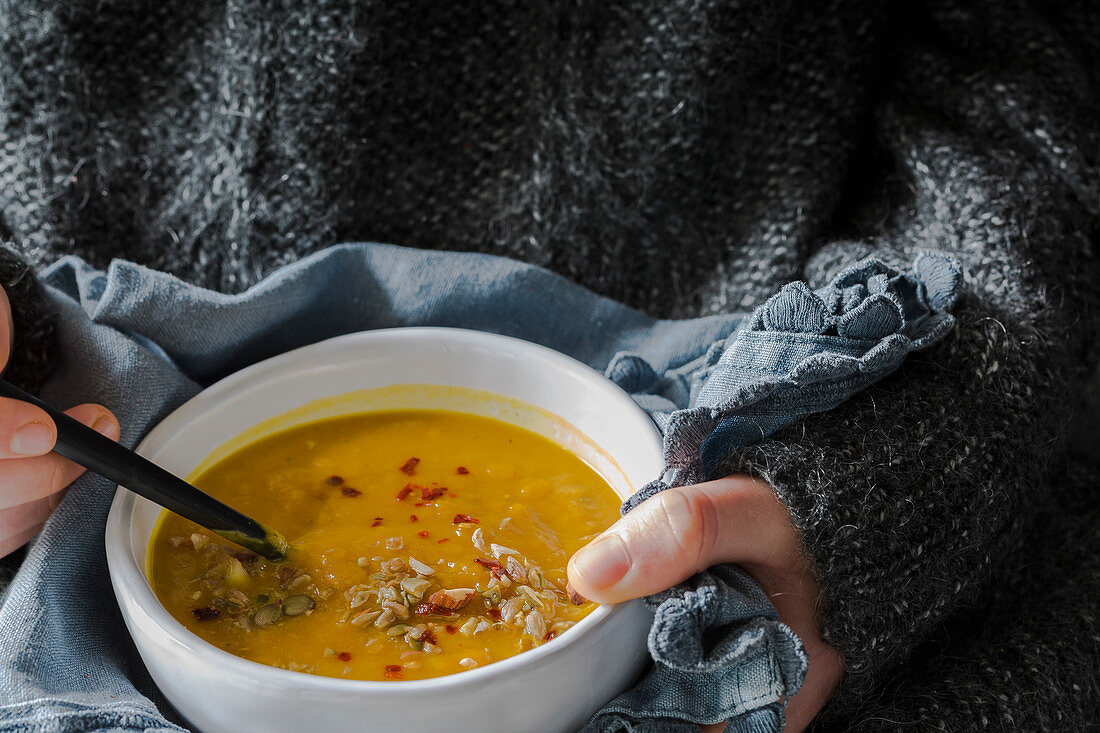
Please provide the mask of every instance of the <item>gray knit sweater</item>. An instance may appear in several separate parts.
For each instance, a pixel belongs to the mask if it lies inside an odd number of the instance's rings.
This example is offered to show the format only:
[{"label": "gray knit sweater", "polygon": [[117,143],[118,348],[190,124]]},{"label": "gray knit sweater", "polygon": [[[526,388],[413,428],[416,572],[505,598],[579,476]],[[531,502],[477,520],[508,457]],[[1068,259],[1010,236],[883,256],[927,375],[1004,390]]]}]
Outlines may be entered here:
[{"label": "gray knit sweater", "polygon": [[365,240],[500,253],[538,263],[656,315],[684,316],[751,307],[792,278],[818,283],[869,252],[901,267],[918,247],[947,250],[966,268],[957,329],[940,345],[855,399],[730,457],[725,468],[766,476],[790,509],[822,578],[822,633],[843,652],[849,672],[818,727],[845,730],[1080,730],[1100,721],[1100,474],[1096,453],[1079,451],[1085,390],[1097,366],[1100,311],[1100,9],[1088,0],[1055,6],[1011,0],[973,8],[947,0],[915,3],[674,0],[443,3],[334,0],[301,3],[0,0],[0,237],[12,244],[0,274],[15,303],[18,337],[12,377],[32,385],[49,369],[49,327],[25,268],[74,252],[97,264],[122,256],[224,291],[240,290],[276,266],[335,242]]}]

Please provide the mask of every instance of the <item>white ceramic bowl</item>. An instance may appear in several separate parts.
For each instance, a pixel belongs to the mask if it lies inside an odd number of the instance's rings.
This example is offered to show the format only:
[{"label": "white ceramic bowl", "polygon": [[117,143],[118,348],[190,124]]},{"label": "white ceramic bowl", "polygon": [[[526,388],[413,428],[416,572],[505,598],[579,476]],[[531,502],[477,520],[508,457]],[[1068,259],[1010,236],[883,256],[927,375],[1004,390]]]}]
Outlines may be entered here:
[{"label": "white ceramic bowl", "polygon": [[[145,573],[146,550],[160,508],[120,487],[113,503],[106,527],[106,549],[112,584],[130,633],[155,682],[183,716],[204,733],[251,731],[288,732],[436,731],[447,733],[505,731],[575,731],[604,703],[630,685],[645,664],[649,612],[638,602],[599,607],[565,634],[540,647],[484,667],[441,678],[389,683],[337,679],[287,671],[244,660],[212,646],[186,630],[158,603]],[[624,497],[661,472],[661,437],[646,414],[623,391],[590,368],[557,352],[517,339],[454,329],[406,328],[352,334],[295,350],[246,368],[208,388],[167,417],[139,444],[137,452],[182,476],[242,443],[299,422],[372,409],[443,407],[494,416],[549,436],[589,460]],[[499,400],[485,400],[462,390],[484,390],[504,396]],[[588,437],[578,440],[576,431],[560,429],[562,419]]]}]

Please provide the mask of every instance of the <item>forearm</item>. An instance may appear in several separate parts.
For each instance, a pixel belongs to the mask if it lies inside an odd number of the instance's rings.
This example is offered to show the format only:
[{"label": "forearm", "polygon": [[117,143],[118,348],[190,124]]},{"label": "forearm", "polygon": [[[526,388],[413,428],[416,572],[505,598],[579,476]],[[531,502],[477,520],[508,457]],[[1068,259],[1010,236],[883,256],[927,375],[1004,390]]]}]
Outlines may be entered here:
[{"label": "forearm", "polygon": [[[1035,133],[1037,121],[1087,118],[1095,113],[1086,98],[1052,93],[1013,97],[1013,73],[1032,62],[1026,43],[999,50],[997,71],[954,68],[976,28],[1001,39],[991,19],[942,19],[947,48],[928,47],[916,37],[880,115],[884,152],[893,159],[892,170],[877,180],[899,196],[862,219],[875,232],[868,244],[827,246],[810,262],[806,277],[817,283],[869,251],[898,267],[924,247],[951,253],[964,270],[963,293],[953,311],[957,328],[933,351],[912,356],[900,371],[828,413],[822,413],[730,457],[723,469],[766,477],[789,508],[822,580],[822,634],[846,656],[848,692],[865,692],[879,672],[902,661],[953,612],[984,597],[991,573],[1019,562],[1027,547],[1035,508],[1049,492],[1048,470],[1060,460],[1059,444],[1077,393],[1096,360],[1094,336],[1098,331],[1098,269],[1090,236],[1096,225],[1096,211],[1087,198],[1098,178],[1076,153],[1080,130],[1063,130],[1065,138],[1050,140],[1055,127]],[[938,106],[916,105],[913,100],[937,100]]]}]

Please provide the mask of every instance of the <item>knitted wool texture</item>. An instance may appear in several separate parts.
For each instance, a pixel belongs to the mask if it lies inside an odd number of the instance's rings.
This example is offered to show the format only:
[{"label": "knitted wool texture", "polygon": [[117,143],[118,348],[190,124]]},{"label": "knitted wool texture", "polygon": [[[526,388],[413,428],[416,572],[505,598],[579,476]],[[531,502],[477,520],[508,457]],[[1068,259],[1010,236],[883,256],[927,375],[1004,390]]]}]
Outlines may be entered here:
[{"label": "knitted wool texture", "polygon": [[[1098,293],[1100,15],[1086,0],[1040,9],[1015,0],[971,8],[941,0],[894,10],[878,2],[785,3],[706,0],[452,4],[331,1],[273,6],[253,0],[149,4],[115,1],[0,0],[0,234],[36,265],[74,251],[99,265],[123,256],[225,291],[240,290],[273,268],[336,241],[365,240],[500,253],[535,262],[656,315],[682,316],[752,308],[788,280],[805,278],[814,286],[868,253],[901,268],[919,248],[942,249],[958,259],[967,275],[955,331],[939,346],[849,402],[729,457],[724,468],[766,476],[790,510],[822,578],[822,633],[844,652],[849,674],[819,727],[930,730],[1081,729],[1100,718],[1100,474],[1064,450],[1066,427],[1097,359]],[[48,339],[29,286],[14,292],[20,341],[15,363],[45,365]]]}]

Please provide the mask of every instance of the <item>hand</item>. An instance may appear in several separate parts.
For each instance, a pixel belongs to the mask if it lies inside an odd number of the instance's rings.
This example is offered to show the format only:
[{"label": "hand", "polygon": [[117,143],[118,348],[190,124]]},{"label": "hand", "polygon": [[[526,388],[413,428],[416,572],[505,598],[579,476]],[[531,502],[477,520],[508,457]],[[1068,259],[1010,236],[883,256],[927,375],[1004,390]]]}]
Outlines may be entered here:
[{"label": "hand", "polygon": [[[802,639],[809,657],[809,670],[801,690],[788,701],[786,732],[796,733],[806,728],[834,691],[844,673],[840,652],[825,644],[819,634],[816,613],[819,590],[811,560],[802,553],[800,539],[788,513],[766,482],[742,474],[687,487],[668,489],[648,499],[574,555],[568,564],[568,576],[576,592],[598,602],[614,603],[659,592],[681,582],[700,571],[717,564],[736,562],[759,583],[779,612],[781,619]],[[722,723],[703,727],[704,733],[716,733],[726,726]]]},{"label": "hand", "polygon": [[[39,531],[50,514],[60,502],[65,488],[83,472],[82,468],[56,454],[50,453],[56,439],[56,428],[46,413],[39,408],[17,400],[0,398],[0,558],[27,543]],[[119,435],[119,423],[111,412],[99,405],[85,404],[67,410],[66,414],[115,440]],[[0,370],[7,366],[13,342],[14,328],[10,303],[5,292],[0,288]]]}]

